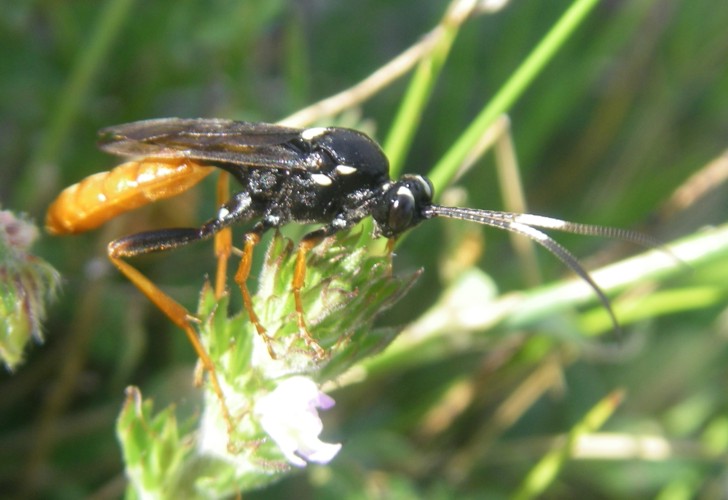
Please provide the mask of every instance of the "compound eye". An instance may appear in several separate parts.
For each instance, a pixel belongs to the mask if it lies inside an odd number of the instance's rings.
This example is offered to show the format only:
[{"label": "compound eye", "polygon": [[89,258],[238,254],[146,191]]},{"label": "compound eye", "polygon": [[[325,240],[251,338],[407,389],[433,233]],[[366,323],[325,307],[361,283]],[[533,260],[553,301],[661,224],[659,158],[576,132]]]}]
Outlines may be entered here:
[{"label": "compound eye", "polygon": [[409,188],[401,186],[397,191],[391,203],[388,218],[388,225],[395,234],[403,231],[411,227],[414,214],[415,204],[414,196]]}]

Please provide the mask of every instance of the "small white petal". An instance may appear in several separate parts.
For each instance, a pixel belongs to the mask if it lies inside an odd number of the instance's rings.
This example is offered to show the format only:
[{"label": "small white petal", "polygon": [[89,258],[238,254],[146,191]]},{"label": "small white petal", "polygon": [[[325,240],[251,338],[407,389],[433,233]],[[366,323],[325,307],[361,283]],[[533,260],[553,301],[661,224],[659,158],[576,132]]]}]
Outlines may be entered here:
[{"label": "small white petal", "polygon": [[326,410],[334,406],[335,402],[333,398],[322,392],[319,392],[318,401],[317,407]]},{"label": "small white petal", "polygon": [[307,461],[322,464],[326,464],[334,458],[340,450],[342,446],[340,442],[335,444],[318,441],[310,450],[299,450],[299,452]]},{"label": "small white petal", "polygon": [[264,430],[277,445],[290,464],[303,468],[307,462],[327,463],[341,450],[341,444],[325,443],[318,438],[324,427],[318,415],[317,408],[328,409],[334,405],[334,400],[320,391],[312,380],[302,376],[296,376],[283,381],[270,393],[262,397],[256,402],[255,411]]}]

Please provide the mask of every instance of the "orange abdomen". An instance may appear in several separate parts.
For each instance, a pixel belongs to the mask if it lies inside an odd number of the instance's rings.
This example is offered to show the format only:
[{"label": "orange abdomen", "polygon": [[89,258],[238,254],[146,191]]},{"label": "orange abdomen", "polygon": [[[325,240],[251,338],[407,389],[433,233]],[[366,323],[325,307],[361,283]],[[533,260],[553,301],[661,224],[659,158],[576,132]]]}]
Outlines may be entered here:
[{"label": "orange abdomen", "polygon": [[97,227],[120,214],[157,200],[172,197],[191,188],[214,170],[188,160],[172,160],[144,159],[124,163],[109,171],[94,174],[67,188],[56,198],[49,208],[46,219],[46,229],[53,234],[69,234],[83,232]]}]

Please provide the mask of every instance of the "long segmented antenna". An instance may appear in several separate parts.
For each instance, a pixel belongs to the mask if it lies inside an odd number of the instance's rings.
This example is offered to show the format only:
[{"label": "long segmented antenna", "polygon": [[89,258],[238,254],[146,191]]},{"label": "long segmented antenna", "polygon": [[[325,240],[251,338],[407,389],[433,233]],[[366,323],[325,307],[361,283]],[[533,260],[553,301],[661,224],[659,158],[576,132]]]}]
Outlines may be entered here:
[{"label": "long segmented antenna", "polygon": [[621,328],[608,298],[604,292],[583,267],[572,253],[544,232],[536,228],[552,229],[576,234],[600,236],[625,240],[647,247],[661,247],[660,243],[646,235],[635,231],[609,227],[577,223],[537,215],[432,205],[424,209],[423,214],[425,218],[442,217],[470,221],[502,229],[525,236],[539,244],[553,254],[589,285],[595,292],[599,300],[607,311],[616,330],[620,332]]}]

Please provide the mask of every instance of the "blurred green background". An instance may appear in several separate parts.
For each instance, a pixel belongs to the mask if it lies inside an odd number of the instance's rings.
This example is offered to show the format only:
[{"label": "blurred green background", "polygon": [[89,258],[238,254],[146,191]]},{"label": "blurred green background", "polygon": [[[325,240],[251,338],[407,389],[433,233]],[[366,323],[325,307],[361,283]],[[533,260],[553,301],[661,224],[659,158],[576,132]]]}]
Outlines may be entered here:
[{"label": "blurred green background", "polygon": [[[625,399],[603,431],[663,437],[672,447],[658,460],[634,456],[567,461],[545,493],[552,498],[728,497],[728,354],[725,304],[728,262],[725,257],[671,279],[664,287],[709,288],[721,297],[700,307],[665,306],[661,314],[626,328],[621,343],[559,335],[558,329],[573,318],[557,319],[526,331],[498,330],[464,351],[418,364],[416,351],[402,370],[392,365],[372,379],[334,393],[338,407],[327,415],[329,441],[344,441],[344,450],[329,468],[314,468],[247,498],[314,497],[395,498],[506,497],[518,489],[531,466],[546,453],[552,438],[572,429],[589,409],[617,387],[626,389]],[[305,106],[354,84],[412,44],[435,25],[443,14],[444,3],[430,0],[304,1],[117,1],[8,2],[0,14],[0,205],[43,221],[45,207],[62,188],[118,162],[95,149],[96,131],[105,126],[152,117],[215,117],[274,122]],[[509,113],[530,212],[583,222],[642,229],[666,242],[727,220],[726,187],[720,184],[683,210],[667,203],[676,189],[726,150],[728,139],[728,4],[720,0],[603,0]],[[123,490],[122,465],[113,430],[126,385],[138,384],[160,409],[170,403],[195,407],[190,371],[195,355],[183,336],[105,262],[105,244],[113,238],[147,228],[196,224],[215,213],[213,183],[207,182],[198,190],[122,217],[91,233],[68,238],[43,237],[35,250],[64,274],[63,290],[49,312],[45,344],[31,348],[25,366],[0,378],[0,492],[49,498],[118,497]],[[521,0],[494,15],[473,18],[460,31],[406,161],[406,172],[426,174],[566,9],[569,1]],[[455,249],[444,241],[456,223],[438,220],[416,229],[398,249],[394,271],[426,270],[410,295],[381,318],[382,324],[404,325],[432,306],[448,281],[437,269]],[[186,306],[193,308],[204,277],[214,271],[212,244],[202,244],[134,262]],[[506,292],[526,286],[506,234],[476,228],[487,244],[478,265]],[[343,119],[384,138],[406,87],[405,77]],[[463,205],[503,210],[491,154],[466,176]],[[557,372],[511,420],[497,420],[519,394],[547,369]],[[589,238],[556,235],[583,260],[612,244]],[[539,256],[547,281],[566,275],[561,263],[544,254]],[[447,399],[464,386],[470,396]],[[427,424],[441,411],[440,427]],[[620,258],[621,245],[609,257]]]}]

